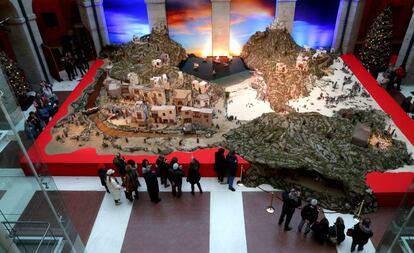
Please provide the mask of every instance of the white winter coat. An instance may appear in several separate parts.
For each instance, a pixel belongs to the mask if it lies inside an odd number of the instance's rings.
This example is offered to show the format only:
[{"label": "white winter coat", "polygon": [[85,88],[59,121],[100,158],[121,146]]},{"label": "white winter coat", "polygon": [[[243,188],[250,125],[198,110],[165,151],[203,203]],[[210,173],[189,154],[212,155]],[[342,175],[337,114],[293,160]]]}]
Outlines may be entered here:
[{"label": "white winter coat", "polygon": [[111,194],[115,201],[116,200],[120,200],[121,194],[121,188],[122,188],[120,184],[118,183],[114,177],[111,177],[107,176],[105,180],[108,188]]}]

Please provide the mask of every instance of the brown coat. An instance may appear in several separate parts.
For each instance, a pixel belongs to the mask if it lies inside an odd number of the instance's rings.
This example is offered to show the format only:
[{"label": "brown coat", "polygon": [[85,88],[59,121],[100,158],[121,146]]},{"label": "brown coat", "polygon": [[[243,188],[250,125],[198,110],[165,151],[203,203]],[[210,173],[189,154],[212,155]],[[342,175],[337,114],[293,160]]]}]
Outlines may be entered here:
[{"label": "brown coat", "polygon": [[132,171],[130,169],[123,178],[122,176],[122,180],[126,191],[128,192],[132,192],[136,190],[138,186],[137,183],[136,178],[134,176]]}]

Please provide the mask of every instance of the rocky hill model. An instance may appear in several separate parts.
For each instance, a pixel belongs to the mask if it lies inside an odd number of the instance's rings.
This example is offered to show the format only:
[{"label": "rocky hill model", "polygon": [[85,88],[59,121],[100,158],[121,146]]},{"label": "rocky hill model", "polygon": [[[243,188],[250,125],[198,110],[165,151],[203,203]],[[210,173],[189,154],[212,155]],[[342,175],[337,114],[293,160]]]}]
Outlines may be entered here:
[{"label": "rocky hill model", "polygon": [[[315,197],[319,199],[323,207],[335,210],[341,210],[358,205],[362,199],[365,199],[365,212],[374,210],[376,206],[376,200],[365,184],[365,173],[372,171],[383,171],[398,168],[406,164],[411,164],[412,161],[404,143],[393,139],[382,132],[385,127],[385,114],[379,111],[362,111],[342,110],[332,117],[327,117],[317,113],[291,113],[283,115],[272,113],[265,114],[260,117],[233,130],[226,134],[226,148],[236,150],[242,157],[250,162],[252,166],[245,179],[247,185],[255,187],[263,183],[270,184],[279,189],[288,189],[295,187],[302,190],[304,198]],[[372,128],[374,137],[366,148],[355,145],[351,143],[353,131],[357,122],[361,122]]]},{"label": "rocky hill model", "polygon": [[270,102],[272,109],[277,112],[293,111],[286,104],[289,100],[298,98],[307,95],[309,91],[313,86],[315,79],[321,77],[327,73],[327,68],[333,63],[334,55],[330,54],[323,50],[304,49],[297,45],[286,29],[274,23],[263,32],[257,32],[253,34],[243,48],[241,55],[245,63],[250,69],[255,70],[262,75],[267,86],[262,97]]}]

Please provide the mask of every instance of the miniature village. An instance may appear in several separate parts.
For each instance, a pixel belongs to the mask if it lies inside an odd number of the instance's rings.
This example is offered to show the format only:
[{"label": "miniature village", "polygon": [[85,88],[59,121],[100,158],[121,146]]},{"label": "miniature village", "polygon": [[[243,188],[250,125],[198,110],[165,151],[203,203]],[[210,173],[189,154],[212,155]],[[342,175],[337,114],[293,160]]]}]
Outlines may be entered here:
[{"label": "miniature village", "polygon": [[238,83],[224,87],[198,78],[181,71],[177,66],[188,57],[184,49],[170,38],[165,27],[154,29],[150,35],[138,38],[125,45],[108,47],[103,53],[106,63],[98,72],[94,80],[70,107],[68,114],[56,124],[52,131],[54,137],[47,146],[46,152],[50,154],[68,153],[83,148],[95,148],[98,154],[113,154],[119,152],[126,154],[168,154],[174,151],[191,151],[201,148],[222,146],[234,150],[252,165],[244,177],[245,185],[254,187],[266,182],[276,188],[287,189],[293,187],[300,189],[306,197],[318,196],[323,207],[338,210],[354,207],[363,199],[365,203],[363,212],[373,211],[376,207],[376,199],[364,182],[365,174],[369,171],[382,171],[399,168],[413,161],[401,135],[396,135],[393,123],[380,109],[347,67],[337,55],[329,50],[302,48],[296,44],[286,29],[275,22],[264,31],[254,33],[244,47],[241,56],[251,73],[248,78]]}]

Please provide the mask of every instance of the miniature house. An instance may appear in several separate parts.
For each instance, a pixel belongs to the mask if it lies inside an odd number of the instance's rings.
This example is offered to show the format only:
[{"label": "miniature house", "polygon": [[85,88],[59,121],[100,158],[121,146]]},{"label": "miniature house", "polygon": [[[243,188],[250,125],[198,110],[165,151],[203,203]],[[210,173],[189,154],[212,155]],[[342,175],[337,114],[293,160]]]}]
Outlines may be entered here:
[{"label": "miniature house", "polygon": [[287,73],[287,68],[286,64],[282,63],[277,63],[276,66],[276,71],[279,73]]},{"label": "miniature house", "polygon": [[137,101],[135,105],[132,109],[131,114],[132,122],[135,122],[141,125],[145,124],[146,123],[148,118],[147,115],[147,106],[141,101]]},{"label": "miniature house", "polygon": [[162,63],[161,59],[156,59],[152,60],[152,66],[155,68],[160,68],[162,67]]},{"label": "miniature house", "polygon": [[191,106],[192,99],[191,94],[191,90],[175,89],[173,92],[173,96],[172,101],[175,106],[177,106],[177,110],[180,111],[182,106]]},{"label": "miniature house", "polygon": [[127,78],[128,79],[130,84],[134,85],[138,85],[139,83],[139,78],[137,74],[133,72],[129,72],[131,73],[128,73]]},{"label": "miniature house", "polygon": [[164,105],[166,104],[166,100],[165,89],[161,87],[153,87],[153,88],[142,86],[144,85],[130,85],[129,88],[129,95],[137,101],[143,101],[147,104],[150,105]]},{"label": "miniature house", "polygon": [[295,68],[298,70],[303,71],[307,71],[308,69],[308,65],[307,58],[305,58],[300,55],[297,57],[296,64]]},{"label": "miniature house", "polygon": [[158,77],[154,77],[150,78],[150,83],[152,87],[162,86],[161,85],[161,77],[157,76]]},{"label": "miniature house", "polygon": [[204,93],[205,94],[199,94],[194,100],[194,107],[200,108],[209,107],[210,105],[210,96],[208,94]]},{"label": "miniature house", "polygon": [[121,92],[121,86],[119,82],[112,80],[113,81],[109,82],[108,89],[108,95],[111,97],[120,97],[122,95]]},{"label": "miniature house", "polygon": [[170,65],[170,59],[168,54],[166,53],[162,53],[160,58],[161,58],[162,65]]},{"label": "miniature house", "polygon": [[162,105],[160,106],[151,106],[151,117],[153,122],[156,123],[168,124],[172,124],[176,123],[176,110],[175,106],[171,105]]},{"label": "miniature house", "polygon": [[211,127],[212,123],[212,118],[213,110],[209,108],[197,108],[185,106],[184,105],[181,109],[180,115],[181,115],[182,124],[188,123],[195,124],[206,127]]},{"label": "miniature house", "polygon": [[209,88],[209,84],[205,81],[203,81],[199,82],[198,80],[194,80],[193,82],[192,80],[192,86],[193,90],[194,90],[200,94],[202,94],[207,93]]}]

